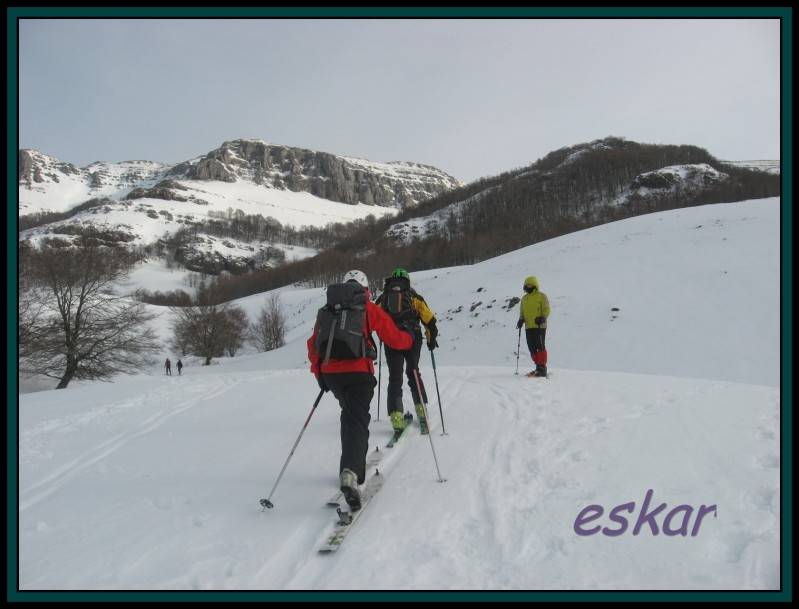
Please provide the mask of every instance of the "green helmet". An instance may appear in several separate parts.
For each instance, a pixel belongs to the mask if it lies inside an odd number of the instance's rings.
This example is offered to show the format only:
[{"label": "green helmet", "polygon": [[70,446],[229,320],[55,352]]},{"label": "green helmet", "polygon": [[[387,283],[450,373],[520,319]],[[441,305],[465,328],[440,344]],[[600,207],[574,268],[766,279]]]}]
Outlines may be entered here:
[{"label": "green helmet", "polygon": [[393,270],[392,275],[393,278],[405,278],[409,279],[409,273],[404,269],[400,267],[398,267]]}]

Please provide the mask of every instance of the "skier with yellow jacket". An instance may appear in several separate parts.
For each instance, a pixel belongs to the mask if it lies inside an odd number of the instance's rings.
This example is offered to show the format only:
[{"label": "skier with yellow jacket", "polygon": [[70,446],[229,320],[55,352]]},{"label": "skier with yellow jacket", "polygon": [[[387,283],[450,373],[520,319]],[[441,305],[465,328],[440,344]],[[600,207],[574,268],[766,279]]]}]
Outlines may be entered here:
[{"label": "skier with yellow jacket", "polygon": [[528,346],[532,359],[537,367],[526,375],[530,377],[547,377],[547,353],[545,345],[546,323],[551,310],[547,296],[539,290],[538,279],[534,276],[530,276],[525,279],[523,287],[525,294],[521,299],[520,308],[520,317],[517,324],[517,330],[526,325],[526,337]]},{"label": "skier with yellow jacket", "polygon": [[[390,420],[395,431],[400,431],[406,427],[408,422],[403,413],[402,395],[403,371],[404,367],[422,434],[428,434],[428,428],[424,413],[422,402],[427,403],[427,397],[419,368],[422,343],[422,335],[419,325],[420,321],[425,328],[425,337],[428,347],[431,351],[438,346],[436,338],[438,334],[435,316],[423,298],[410,285],[410,276],[404,268],[396,268],[390,277],[386,278],[383,291],[376,301],[393,319],[398,328],[408,331],[414,338],[413,346],[407,351],[396,350],[383,343],[389,372],[389,382],[387,390],[387,407]],[[418,375],[419,389],[415,383]]]}]

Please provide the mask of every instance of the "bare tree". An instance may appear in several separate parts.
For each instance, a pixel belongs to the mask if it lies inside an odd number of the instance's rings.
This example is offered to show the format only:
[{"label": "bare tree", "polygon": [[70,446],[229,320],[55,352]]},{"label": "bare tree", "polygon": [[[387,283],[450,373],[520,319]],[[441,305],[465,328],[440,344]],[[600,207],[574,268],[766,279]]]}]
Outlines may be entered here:
[{"label": "bare tree", "polygon": [[223,355],[228,342],[227,336],[230,324],[227,313],[228,305],[206,304],[199,304],[189,307],[170,307],[173,314],[172,325],[175,344],[184,345],[188,352],[205,358],[205,365],[210,365],[212,358]]},{"label": "bare tree", "polygon": [[128,273],[132,265],[132,257],[124,251],[99,246],[90,242],[83,242],[76,248],[48,248],[26,251],[21,267],[25,277],[26,290],[20,296],[20,316],[23,321],[20,327],[20,371],[59,379],[58,389],[66,388],[72,379],[107,379],[116,373],[133,373],[151,362],[147,354],[158,347],[155,333],[147,325],[154,317],[142,305],[116,291],[116,286]]},{"label": "bare tree", "polygon": [[234,305],[230,305],[225,312],[225,319],[226,323],[225,334],[225,347],[230,357],[234,356],[240,347],[244,344],[249,327],[249,320],[246,313],[241,307]]},{"label": "bare tree", "polygon": [[18,356],[22,359],[27,359],[36,353],[37,345],[41,339],[42,330],[46,325],[45,318],[47,314],[47,292],[38,286],[27,286],[20,281],[18,289],[18,324],[17,328],[18,350]]},{"label": "bare tree", "polygon": [[285,342],[286,318],[281,306],[280,299],[278,294],[272,294],[262,307],[255,322],[250,326],[250,336],[252,341],[259,350],[268,351],[284,346]]}]

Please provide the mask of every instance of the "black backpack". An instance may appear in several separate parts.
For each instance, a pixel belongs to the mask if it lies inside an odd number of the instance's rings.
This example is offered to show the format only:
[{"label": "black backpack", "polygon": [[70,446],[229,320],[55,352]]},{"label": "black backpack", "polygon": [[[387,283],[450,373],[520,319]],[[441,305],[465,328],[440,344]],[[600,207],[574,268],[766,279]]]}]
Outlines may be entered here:
[{"label": "black backpack", "polygon": [[389,314],[398,326],[405,327],[411,327],[418,322],[418,315],[413,306],[412,299],[414,293],[410,286],[410,280],[404,277],[398,278],[391,277],[386,279],[384,286],[384,291],[380,298],[381,307]]},{"label": "black backpack", "polygon": [[317,319],[318,326],[315,346],[318,353],[323,354],[325,363],[331,358],[338,359],[357,359],[377,354],[375,349],[367,344],[366,335],[366,309],[367,295],[364,287],[354,282],[329,285],[327,289],[327,304],[318,310]]}]

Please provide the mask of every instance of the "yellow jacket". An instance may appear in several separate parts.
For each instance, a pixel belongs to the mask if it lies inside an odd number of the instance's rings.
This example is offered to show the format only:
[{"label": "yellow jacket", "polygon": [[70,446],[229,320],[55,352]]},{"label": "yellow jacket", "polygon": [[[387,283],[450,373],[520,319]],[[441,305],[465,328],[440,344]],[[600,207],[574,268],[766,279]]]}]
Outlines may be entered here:
[{"label": "yellow jacket", "polygon": [[524,286],[531,286],[536,289],[531,292],[526,294],[522,297],[520,305],[520,319],[524,320],[526,329],[539,328],[546,328],[546,320],[541,324],[536,324],[535,319],[539,317],[547,318],[550,313],[550,307],[548,299],[544,293],[539,291],[538,281],[536,277],[530,276],[525,279]]},{"label": "yellow jacket", "polygon": [[412,305],[417,314],[422,322],[426,327],[430,322],[430,321],[435,319],[435,316],[422,297],[414,293],[411,299]]},{"label": "yellow jacket", "polygon": [[414,292],[411,301],[414,309],[418,315],[424,327],[425,335],[425,339],[429,342],[431,337],[429,327],[431,324],[435,324],[436,319],[434,314],[428,306],[423,298]]}]

